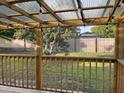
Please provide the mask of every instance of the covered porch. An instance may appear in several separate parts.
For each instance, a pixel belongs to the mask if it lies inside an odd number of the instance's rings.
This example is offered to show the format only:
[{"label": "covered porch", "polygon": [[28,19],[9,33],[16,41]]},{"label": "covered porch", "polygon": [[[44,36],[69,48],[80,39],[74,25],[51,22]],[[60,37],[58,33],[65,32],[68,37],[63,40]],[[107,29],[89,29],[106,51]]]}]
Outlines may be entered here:
[{"label": "covered porch", "polygon": [[[36,41],[36,55],[22,55],[0,54],[0,92],[3,93],[28,93],[26,92],[33,93],[58,93],[116,93],[124,93],[124,59],[123,61],[124,55],[124,10],[123,3],[124,5],[124,0],[65,0],[52,0],[54,1],[48,0],[0,0],[0,28],[3,29],[33,28],[35,29]],[[107,25],[110,24],[116,24],[115,50],[114,57],[86,57],[52,56],[43,56],[43,33],[41,28],[54,27],[60,26],[64,27],[73,26]],[[14,88],[9,88],[9,86],[12,87]],[[17,91],[12,91],[14,89]]]}]

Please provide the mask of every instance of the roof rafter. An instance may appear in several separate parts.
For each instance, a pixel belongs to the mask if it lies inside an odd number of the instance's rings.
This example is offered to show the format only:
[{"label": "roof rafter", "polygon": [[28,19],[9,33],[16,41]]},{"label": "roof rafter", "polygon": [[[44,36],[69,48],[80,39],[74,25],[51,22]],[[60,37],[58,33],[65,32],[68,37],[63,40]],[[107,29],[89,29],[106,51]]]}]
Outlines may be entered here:
[{"label": "roof rafter", "polygon": [[82,19],[83,23],[85,20],[82,8],[81,3],[81,1],[79,0],[77,0],[78,8],[79,8]]},{"label": "roof rafter", "polygon": [[19,3],[21,3],[33,1],[35,0],[17,0],[15,1],[7,1],[12,4]]},{"label": "roof rafter", "polygon": [[[82,26],[82,25],[85,25],[85,26],[91,26],[92,25],[93,26],[93,25],[104,25],[107,24],[107,21],[104,21],[108,19],[108,17],[104,17],[102,19],[99,17],[98,20],[96,20],[93,22],[90,21],[91,22],[86,24],[85,23],[82,23],[82,20],[80,19],[63,20],[67,22],[67,24],[61,24],[61,26]],[[46,24],[40,25],[40,27],[55,27],[55,26],[58,26],[58,21],[49,21],[48,23],[49,23],[49,25]],[[21,26],[21,27],[17,26],[16,27],[14,26],[14,28],[25,28],[24,26]],[[110,22],[109,24],[117,24],[117,22]],[[35,28],[35,27],[29,27],[29,28]],[[93,19],[90,19],[90,20],[93,20],[94,18]],[[3,28],[4,30],[5,28]],[[86,18],[87,21],[87,18]],[[89,17],[88,20],[89,20]],[[99,20],[100,19],[100,20]],[[100,21],[101,20],[101,21]],[[2,28],[1,29],[2,29]],[[7,29],[8,29],[8,28]]]},{"label": "roof rafter", "polygon": [[124,20],[124,14],[122,17],[121,15],[121,19],[120,22],[123,22]]},{"label": "roof rafter", "polygon": [[21,14],[30,18],[37,22],[42,23],[44,22],[42,21],[36,17],[34,16],[32,16],[24,10],[23,10],[15,5],[9,3],[4,0],[0,0],[0,4],[1,4],[19,13],[21,13]]},{"label": "roof rafter", "polygon": [[[104,16],[107,10],[107,8],[105,8],[102,14],[102,16]],[[106,4],[107,7],[109,5],[111,0],[108,0]]]},{"label": "roof rafter", "polygon": [[63,23],[63,20],[55,13],[54,12],[43,0],[36,0],[39,4],[39,5],[44,7],[44,9],[45,9],[54,17],[60,22]]},{"label": "roof rafter", "polygon": [[[14,1],[6,1],[11,4],[21,3],[33,1],[35,0],[18,0]],[[2,5],[1,3],[0,5]]]},{"label": "roof rafter", "polygon": [[124,10],[123,12],[115,17],[115,19],[116,19],[118,23],[120,23],[124,21]]},{"label": "roof rafter", "polygon": [[29,26],[33,26],[31,25],[30,24],[17,19],[10,17],[9,17],[6,15],[2,13],[0,13],[0,17],[3,18],[4,18],[11,21],[17,22],[17,23]]},{"label": "roof rafter", "polygon": [[107,22],[111,21],[113,15],[121,1],[122,0],[116,0],[116,1],[111,11],[110,12],[109,18],[108,18]]}]

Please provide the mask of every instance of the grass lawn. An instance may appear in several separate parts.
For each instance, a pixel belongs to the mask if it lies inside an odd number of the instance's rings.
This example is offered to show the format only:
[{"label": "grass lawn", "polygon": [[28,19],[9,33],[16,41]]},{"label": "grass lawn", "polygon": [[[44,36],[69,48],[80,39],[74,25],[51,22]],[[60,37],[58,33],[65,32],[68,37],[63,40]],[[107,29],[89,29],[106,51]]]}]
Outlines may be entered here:
[{"label": "grass lawn", "polygon": [[[108,63],[104,64],[104,73],[103,70],[103,63],[98,63],[97,66],[97,73],[96,70],[96,63],[94,62],[91,63],[91,69],[89,62],[86,62],[85,64],[85,68],[82,66],[84,66],[83,62],[80,62],[78,68],[77,62],[73,62],[73,66],[72,67],[72,62],[64,63],[62,63],[62,65],[58,62],[57,63],[53,62],[50,62],[47,64],[44,63],[44,75],[45,73],[44,79],[45,77],[44,84],[45,82],[44,86],[47,87],[55,89],[57,85],[57,87],[59,90],[61,86],[64,90],[68,89],[69,90],[73,89],[75,91],[79,89],[79,91],[81,91],[83,90],[83,86],[85,86],[84,90],[85,90],[86,93],[89,91],[91,91],[91,93],[96,93],[96,90],[97,92],[97,93],[101,93],[103,90],[106,93],[110,90],[110,93],[112,93],[113,85],[113,75],[114,71],[113,67],[114,67],[112,63],[111,66],[111,75],[110,75],[109,70],[109,68],[110,64]],[[96,83],[97,84],[97,91],[96,89]],[[109,86],[110,84],[110,88],[109,90]],[[62,74],[60,73],[61,71],[62,73]],[[73,81],[73,86],[72,84]],[[62,66],[62,70],[61,69]],[[110,77],[108,76],[112,76]],[[104,76],[104,80],[103,78]],[[62,82],[61,80],[62,78]],[[77,83],[78,81],[78,85]],[[61,85],[62,83],[62,87]],[[92,90],[89,90],[90,89]]]},{"label": "grass lawn", "polygon": [[[85,61],[85,65],[84,62],[79,62],[79,66],[78,63],[78,61],[74,62],[69,61],[63,61],[61,65],[61,61],[51,61],[47,59],[47,61],[44,60],[43,63],[43,74],[44,72],[43,79],[43,86],[48,88],[52,88],[54,89],[57,87],[59,90],[61,86],[65,91],[66,89],[71,90],[72,88],[75,92],[78,88],[79,90],[80,91],[85,90],[86,93],[89,91],[91,91],[91,93],[96,93],[97,90],[97,93],[102,93],[103,90],[104,92],[104,93],[108,93],[109,90],[111,91],[109,93],[112,93],[113,85],[113,81],[114,65],[112,62],[111,66],[111,70],[110,69],[110,65],[109,63],[105,63],[104,66],[104,70],[103,67],[103,63],[99,63],[98,61],[97,68],[96,70],[96,62],[91,62],[91,69],[90,67],[90,63]],[[28,81],[29,85],[32,81],[35,81],[35,60],[28,59],[28,61],[27,60],[26,58],[20,59],[19,60],[16,58],[14,63],[14,59],[12,58],[9,59],[5,58],[3,59],[4,79],[6,85],[6,81],[7,79],[9,83],[10,81],[10,75],[11,75],[12,83],[14,83],[16,81],[22,81],[22,76],[24,80],[24,84],[27,84],[27,78],[28,76],[29,83]],[[83,56],[87,54],[83,53],[70,53],[69,57],[70,56]],[[100,54],[89,53],[88,55],[91,56],[105,55],[110,56],[111,54],[100,53]],[[0,59],[0,80],[2,80],[2,62]],[[62,56],[65,54],[61,53],[59,54],[56,55]],[[27,62],[28,62],[28,66],[27,67]],[[27,76],[27,71],[28,71],[28,75]],[[34,85],[35,87],[35,83],[33,83]],[[97,89],[96,91],[96,87],[97,85]],[[110,70],[111,71],[111,75],[110,72]],[[82,87],[86,86],[85,87],[85,88]],[[10,68],[11,65],[11,69]],[[97,73],[96,71],[97,69]],[[73,85],[72,83],[73,81]],[[28,70],[27,69],[28,67]],[[10,72],[11,70],[11,73]],[[104,87],[104,90],[103,89]],[[92,90],[89,90],[90,89]]]},{"label": "grass lawn", "polygon": [[[68,55],[65,56],[69,56],[79,56],[86,57],[84,56],[91,57],[113,57],[114,55],[114,53],[106,52],[107,53],[102,52],[96,53],[90,52],[92,53],[88,52],[90,53],[77,52],[71,52],[69,53],[68,54]],[[56,56],[64,56],[66,55],[64,54],[66,53],[60,53],[56,54]]]}]

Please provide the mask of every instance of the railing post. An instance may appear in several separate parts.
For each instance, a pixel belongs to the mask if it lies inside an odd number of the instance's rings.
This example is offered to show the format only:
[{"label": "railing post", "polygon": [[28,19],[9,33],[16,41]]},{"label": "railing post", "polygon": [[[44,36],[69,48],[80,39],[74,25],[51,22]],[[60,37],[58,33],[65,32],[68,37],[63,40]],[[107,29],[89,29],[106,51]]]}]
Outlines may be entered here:
[{"label": "railing post", "polygon": [[42,73],[41,74],[42,70],[41,72],[42,68],[41,63],[42,49],[42,42],[41,44],[42,40],[42,35],[41,28],[35,28],[36,36],[36,88],[37,90],[41,90],[42,86],[42,81],[41,77]]}]

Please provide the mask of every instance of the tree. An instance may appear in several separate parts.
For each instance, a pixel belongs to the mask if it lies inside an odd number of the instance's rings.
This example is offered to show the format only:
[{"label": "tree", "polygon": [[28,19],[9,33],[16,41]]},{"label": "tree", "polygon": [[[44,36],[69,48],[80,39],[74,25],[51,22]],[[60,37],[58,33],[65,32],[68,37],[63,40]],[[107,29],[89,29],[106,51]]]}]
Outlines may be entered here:
[{"label": "tree", "polygon": [[26,28],[24,29],[16,29],[15,34],[14,32],[13,38],[16,39],[24,40],[24,50],[26,50],[26,40],[34,41],[34,30],[32,29]]},{"label": "tree", "polygon": [[79,34],[77,31],[78,30],[80,30],[78,28],[74,27],[55,27],[51,28],[46,28],[42,29],[43,33],[43,41],[44,49],[44,53],[48,55],[50,54],[54,54],[58,52],[68,52],[68,50],[69,44],[64,40],[67,40],[73,38],[78,38]]},{"label": "tree", "polygon": [[101,26],[96,26],[91,28],[92,33],[96,34],[98,37],[107,38],[111,38],[115,37],[115,25],[106,25],[108,26],[104,25],[99,25]]},{"label": "tree", "polygon": [[[79,32],[77,32],[79,29],[75,27],[53,27],[51,28],[44,28],[42,29],[43,33],[43,53],[47,55],[56,54],[54,53],[61,52],[67,52],[68,50],[69,45],[68,42],[64,41],[72,38],[78,38],[79,34]],[[25,41],[28,40],[33,41],[34,43],[35,39],[35,29],[16,29],[16,32],[14,34],[14,38],[19,39],[23,39],[24,41],[24,45],[24,49],[26,49],[26,43]]]},{"label": "tree", "polygon": [[15,30],[13,29],[1,29],[0,31],[0,35],[5,36],[9,38],[13,38],[13,36],[15,32]]}]

